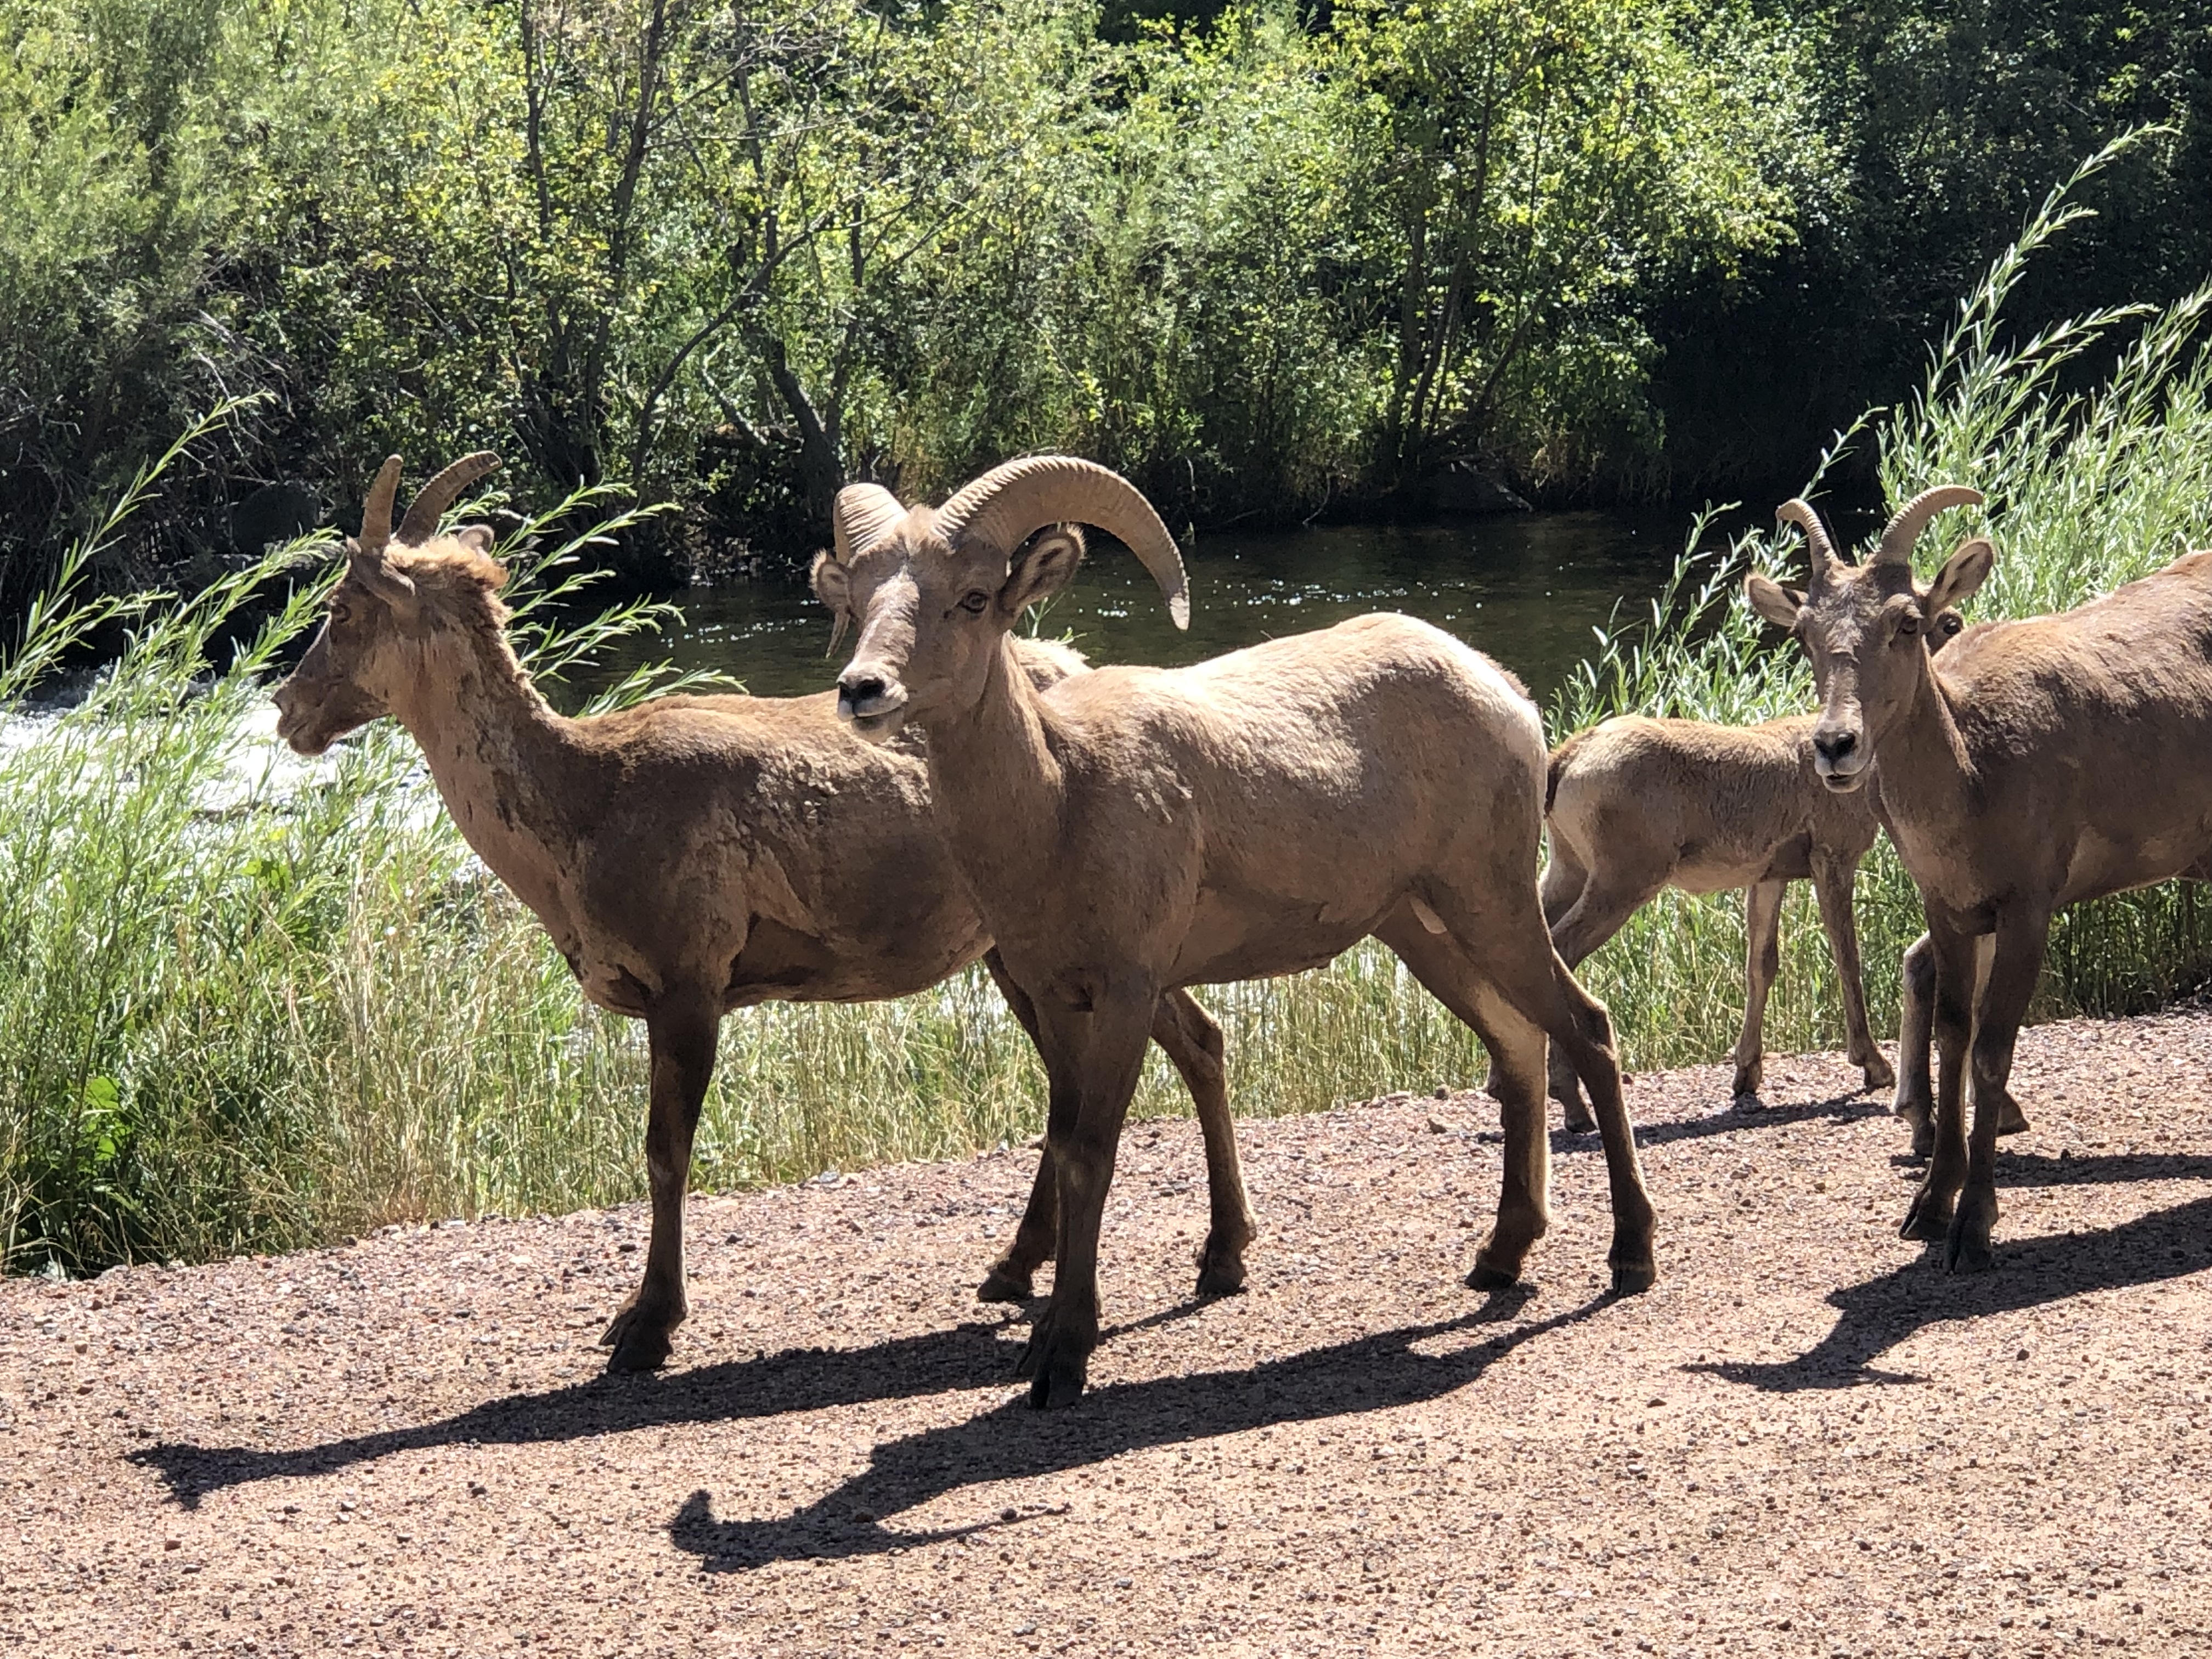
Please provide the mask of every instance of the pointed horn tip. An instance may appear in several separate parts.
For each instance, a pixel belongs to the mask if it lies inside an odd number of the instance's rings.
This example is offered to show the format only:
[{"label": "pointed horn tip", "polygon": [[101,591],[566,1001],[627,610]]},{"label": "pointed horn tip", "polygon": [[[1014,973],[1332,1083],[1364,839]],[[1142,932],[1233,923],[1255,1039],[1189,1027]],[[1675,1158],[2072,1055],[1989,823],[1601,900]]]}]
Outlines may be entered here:
[{"label": "pointed horn tip", "polygon": [[1190,607],[1188,598],[1184,594],[1178,594],[1169,599],[1168,608],[1171,622],[1178,630],[1187,631],[1189,626]]}]

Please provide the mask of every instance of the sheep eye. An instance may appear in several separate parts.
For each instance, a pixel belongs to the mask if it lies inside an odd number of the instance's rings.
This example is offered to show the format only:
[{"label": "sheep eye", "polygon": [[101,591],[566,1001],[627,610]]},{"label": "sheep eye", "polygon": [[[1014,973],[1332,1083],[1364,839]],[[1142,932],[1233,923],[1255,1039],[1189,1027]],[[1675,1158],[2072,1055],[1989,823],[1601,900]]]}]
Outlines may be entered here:
[{"label": "sheep eye", "polygon": [[1941,625],[1942,631],[1947,638],[1957,635],[1963,629],[1963,620],[1955,615],[1944,617]]},{"label": "sheep eye", "polygon": [[1899,636],[1913,636],[1918,633],[1918,623],[1917,620],[1908,616],[1900,619],[1897,630]]},{"label": "sheep eye", "polygon": [[981,615],[990,605],[990,594],[977,589],[969,592],[960,600],[960,607],[972,615]]}]

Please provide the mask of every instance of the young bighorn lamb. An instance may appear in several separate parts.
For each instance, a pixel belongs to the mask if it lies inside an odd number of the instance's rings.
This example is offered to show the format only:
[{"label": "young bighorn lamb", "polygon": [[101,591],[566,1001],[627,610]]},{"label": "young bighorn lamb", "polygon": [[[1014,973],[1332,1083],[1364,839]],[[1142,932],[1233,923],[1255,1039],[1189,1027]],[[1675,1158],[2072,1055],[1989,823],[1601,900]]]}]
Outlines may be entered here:
[{"label": "young bighorn lamb", "polygon": [[[428,483],[392,534],[398,458],[379,472],[325,627],[276,696],[280,735],[307,755],[382,714],[393,714],[416,740],[447,809],[473,849],[544,924],[592,1003],[647,1021],[652,1060],[647,1152],[653,1221],[641,1285],[606,1330],[617,1370],[659,1366],[684,1315],[683,1206],[696,1125],[713,1067],[721,1014],[765,1001],[854,1001],[908,994],[983,957],[1025,1029],[1038,1030],[1027,999],[999,969],[988,933],[936,829],[919,756],[856,740],[836,720],[834,697],[669,696],[619,714],[571,720],[555,713],[527,679],[507,642],[489,532],[478,526],[438,536],[440,514],[495,458],[477,453]],[[1145,1028],[1170,1056],[1193,1094],[1206,1151],[1212,1222],[1198,1261],[1202,1294],[1241,1288],[1243,1250],[1255,1232],[1235,1151],[1218,1028],[1185,993],[1168,990],[1144,1013]],[[983,1283],[984,1299],[1021,1300],[1052,1244],[1058,1190],[1048,1152],[1012,1245]],[[1075,653],[1025,641],[1013,664],[1026,684],[1083,673]]]},{"label": "young bighorn lamb", "polygon": [[[1994,1151],[2018,1027],[2039,977],[2051,918],[2062,906],[2173,878],[2212,874],[2212,552],[2191,552],[2163,570],[2065,614],[1970,628],[1936,662],[1926,649],[1926,621],[1979,588],[1994,560],[1988,539],[1964,541],[1927,586],[1916,584],[1909,560],[1918,535],[1941,510],[1981,502],[1978,491],[1948,485],[1923,492],[1898,514],[1865,565],[1843,563],[1824,534],[1808,534],[1812,579],[1802,597],[1754,574],[1747,594],[1759,615],[1795,632],[1809,655],[1825,706],[1812,740],[1822,781],[1841,793],[1863,787],[1878,762],[1881,805],[1894,845],[1923,896],[1936,969],[1933,1029],[1941,1063],[1935,1155],[1902,1229],[1906,1237],[1944,1241],[1946,1264],[1957,1270],[1987,1267],[1995,1217]],[[1962,1090],[1970,1065],[1975,1105],[1969,1145]],[[1799,521],[1818,524],[1809,508],[1791,504]]]},{"label": "young bighorn lamb", "polygon": [[1098,1330],[1097,1245],[1120,1128],[1139,1073],[1146,1011],[1167,987],[1285,974],[1322,964],[1369,934],[1379,937],[1496,1054],[1506,1141],[1499,1215],[1470,1276],[1478,1285],[1510,1285],[1547,1222],[1543,1080],[1546,1038],[1563,1046],[1596,1104],[1613,1188],[1613,1281],[1624,1291],[1652,1283],[1651,1225],[1603,1007],[1583,993],[1550,946],[1535,886],[1546,752],[1537,712],[1507,674],[1441,631],[1401,616],[1371,616],[1175,671],[1105,667],[1041,690],[1019,672],[1009,632],[1027,608],[1065,586],[1082,558],[1081,522],[1122,538],[1161,584],[1178,626],[1188,617],[1184,575],[1175,543],[1142,495],[1117,475],[1080,459],[1041,456],[995,468],[937,509],[903,507],[878,486],[849,486],[837,499],[836,552],[816,562],[817,594],[861,626],[855,657],[839,678],[839,714],[879,742],[911,720],[924,728],[932,794],[1011,978],[1031,997],[1050,1085],[1049,1146],[1062,1206],[1054,1293],[1023,1359],[1035,1405],[1060,1406],[1079,1395]]},{"label": "young bighorn lamb", "polygon": [[[1686,720],[1620,715],[1566,739],[1550,756],[1547,814],[1552,850],[1540,889],[1554,945],[1571,969],[1611,939],[1633,913],[1669,885],[1696,895],[1746,888],[1747,993],[1742,1029],[1734,1053],[1735,1095],[1756,1095],[1763,1077],[1763,1009],[1779,968],[1778,923],[1787,883],[1811,878],[1835,963],[1845,1012],[1849,1057],[1862,1067],[1868,1089],[1888,1088],[1899,1080],[1872,1036],[1867,1018],[1852,902],[1853,875],[1880,831],[1871,798],[1835,794],[1819,781],[1810,741],[1818,714],[1802,714],[1741,728]],[[1921,1134],[1933,1135],[1925,1093],[1928,1038],[1923,975],[1907,970],[1897,1111]],[[1594,1127],[1571,1075],[1554,1056],[1549,1081],[1573,1131]],[[1944,612],[1929,636],[1936,651],[1965,626],[1956,611]]]}]

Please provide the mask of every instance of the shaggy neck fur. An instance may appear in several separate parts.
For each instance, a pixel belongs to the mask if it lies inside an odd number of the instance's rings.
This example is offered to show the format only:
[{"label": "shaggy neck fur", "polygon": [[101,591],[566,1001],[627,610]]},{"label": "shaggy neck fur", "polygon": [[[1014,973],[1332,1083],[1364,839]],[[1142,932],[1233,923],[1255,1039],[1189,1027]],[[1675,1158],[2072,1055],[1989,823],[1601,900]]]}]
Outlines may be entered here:
[{"label": "shaggy neck fur", "polygon": [[450,814],[473,849],[512,890],[543,915],[572,853],[575,802],[567,798],[578,751],[574,723],[557,714],[532,684],[505,636],[503,609],[489,592],[438,597],[425,638],[408,650],[414,671],[387,700],[388,709],[416,739]]}]

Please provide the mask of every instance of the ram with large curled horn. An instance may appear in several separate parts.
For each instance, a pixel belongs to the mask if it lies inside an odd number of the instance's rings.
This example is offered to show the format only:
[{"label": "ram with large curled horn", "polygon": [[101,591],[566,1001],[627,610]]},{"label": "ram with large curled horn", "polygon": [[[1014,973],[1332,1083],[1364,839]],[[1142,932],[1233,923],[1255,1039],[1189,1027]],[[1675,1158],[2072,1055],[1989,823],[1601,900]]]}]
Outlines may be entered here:
[{"label": "ram with large curled horn", "polygon": [[1604,1008],[1583,993],[1552,950],[1535,886],[1547,752],[1539,714],[1511,676],[1440,630],[1402,616],[1374,615],[1174,671],[1104,667],[1042,689],[1018,672],[1013,628],[1027,608],[1063,589],[1079,567],[1086,523],[1120,538],[1158,580],[1177,624],[1188,620],[1188,584],[1176,542],[1138,489],[1107,469],[1073,458],[1039,457],[998,467],[933,511],[859,485],[839,499],[836,550],[816,562],[817,593],[860,630],[854,656],[838,678],[839,714],[879,742],[911,721],[924,730],[932,791],[959,866],[1000,945],[1005,971],[1033,1004],[1051,1092],[1046,1147],[1059,1182],[1055,1284],[1022,1361],[1036,1405],[1061,1406],[1079,1395],[1099,1330],[1097,1244],[1119,1134],[1141,1066],[1146,1010],[1164,988],[1283,974],[1321,964],[1371,934],[1379,938],[1489,1046],[1505,1123],[1504,1182],[1496,1226],[1475,1257],[1472,1283],[1510,1286],[1549,1222],[1543,1096],[1547,1041],[1559,1044],[1595,1105],[1613,1187],[1614,1285],[1632,1291],[1653,1282],[1652,1210],[1643,1188]]},{"label": "ram with large curled horn", "polygon": [[2177,877],[2212,878],[2212,556],[2193,551],[2162,570],[2067,613],[1975,625],[1935,655],[1929,626],[1982,586],[1996,557],[1986,536],[1963,539],[1930,582],[1919,583],[1911,564],[1916,541],[1942,512],[1982,505],[1978,491],[1951,484],[1923,491],[1897,514],[1863,564],[1838,560],[1810,507],[1793,501],[1783,515],[1808,528],[1814,569],[1802,595],[1757,574],[1747,580],[1748,600],[1762,617],[1794,632],[1808,655],[1823,704],[1814,741],[1822,776],[1832,789],[1876,788],[1882,819],[1923,901],[1933,969],[1933,1029],[1938,1069],[1933,1156],[1902,1227],[1905,1237],[1939,1243],[1951,1268],[1978,1270],[1992,1263],[1995,1147],[2011,1104],[2008,1085],[2017,1031],[2038,981],[2051,917],[2065,905]]},{"label": "ram with large curled horn", "polygon": [[[281,734],[303,752],[319,752],[348,731],[388,713],[412,733],[454,822],[489,867],[539,918],[592,1002],[646,1022],[652,1061],[647,1152],[653,1224],[641,1283],[605,1331],[617,1370],[660,1365],[686,1310],[683,1222],[692,1142],[726,1012],[772,1000],[842,1002],[909,994],[984,956],[991,942],[935,825],[921,761],[909,749],[858,743],[836,720],[834,697],[668,696],[608,716],[564,719],[538,694],[509,647],[489,531],[476,526],[441,536],[439,523],[459,494],[496,463],[478,453],[440,472],[392,529],[399,460],[379,471],[321,634],[276,696]],[[1160,997],[1147,1026],[1191,1088],[1207,1152],[1212,1224],[1199,1255],[1199,1289],[1212,1294],[1241,1288],[1253,1224],[1236,1157],[1218,1028],[1179,989]],[[987,1300],[1025,1297],[1030,1271],[1050,1247],[1057,1183],[1046,1166],[1013,1243],[982,1285]],[[1042,684],[1085,672],[1071,651],[1026,641],[1018,648],[1020,672]],[[1026,999],[1000,975],[1018,1019],[1031,1021]]]}]

